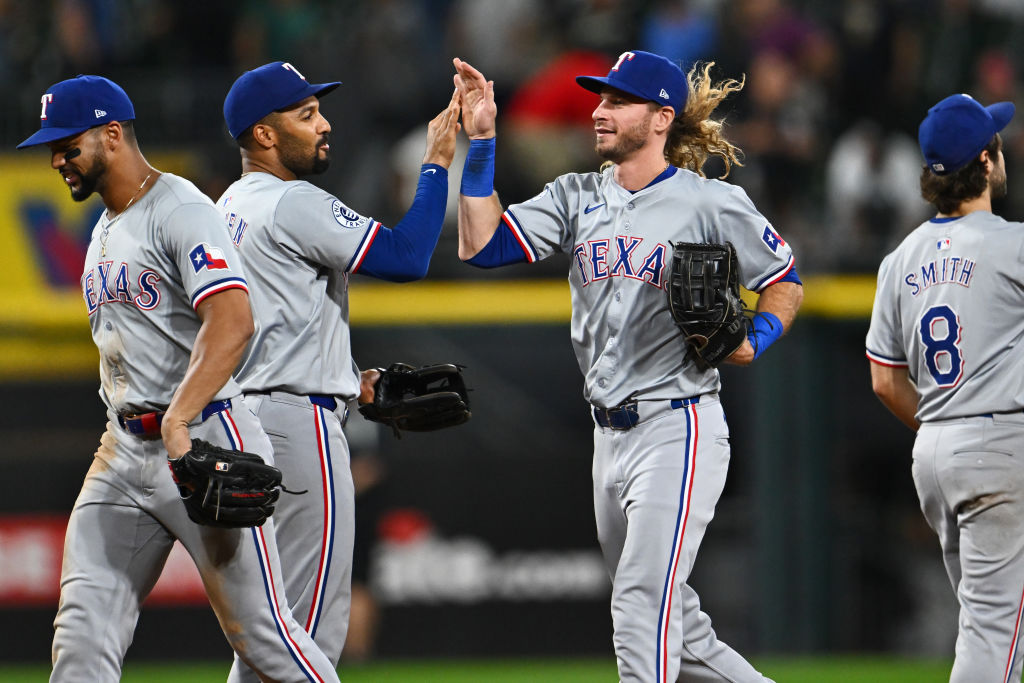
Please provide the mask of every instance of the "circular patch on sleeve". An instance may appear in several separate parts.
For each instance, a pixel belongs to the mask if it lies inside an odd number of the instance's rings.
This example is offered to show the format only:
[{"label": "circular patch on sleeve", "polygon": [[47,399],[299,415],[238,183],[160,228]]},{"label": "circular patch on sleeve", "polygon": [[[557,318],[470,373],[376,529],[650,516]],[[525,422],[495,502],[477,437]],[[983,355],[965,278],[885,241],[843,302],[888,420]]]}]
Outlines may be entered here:
[{"label": "circular patch on sleeve", "polygon": [[353,228],[357,227],[365,220],[362,216],[343,205],[339,200],[335,199],[332,204],[332,208],[333,214],[337,222],[344,227]]}]

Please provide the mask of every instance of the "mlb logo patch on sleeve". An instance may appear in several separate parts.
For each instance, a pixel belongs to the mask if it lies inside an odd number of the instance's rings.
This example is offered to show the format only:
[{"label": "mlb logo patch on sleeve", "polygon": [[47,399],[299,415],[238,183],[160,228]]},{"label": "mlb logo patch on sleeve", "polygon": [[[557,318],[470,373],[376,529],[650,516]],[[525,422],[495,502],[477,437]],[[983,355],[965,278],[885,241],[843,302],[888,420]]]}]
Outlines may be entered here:
[{"label": "mlb logo patch on sleeve", "polygon": [[208,270],[227,269],[228,266],[223,253],[219,248],[210,246],[206,243],[200,243],[191,250],[189,256],[195,272],[198,273],[204,268]]},{"label": "mlb logo patch on sleeve", "polygon": [[762,239],[771,250],[776,253],[779,246],[785,246],[785,241],[773,229],[770,225],[766,225],[762,237]]}]

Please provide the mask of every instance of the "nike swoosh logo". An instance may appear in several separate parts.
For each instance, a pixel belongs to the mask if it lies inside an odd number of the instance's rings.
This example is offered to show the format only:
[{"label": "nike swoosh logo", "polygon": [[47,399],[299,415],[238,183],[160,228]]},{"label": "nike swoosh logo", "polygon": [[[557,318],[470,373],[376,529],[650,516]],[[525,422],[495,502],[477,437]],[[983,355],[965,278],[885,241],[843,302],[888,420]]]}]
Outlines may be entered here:
[{"label": "nike swoosh logo", "polygon": [[605,205],[605,203],[601,203],[601,204],[586,207],[584,211],[585,214],[588,214],[600,208]]},{"label": "nike swoosh logo", "polygon": [[423,174],[432,174],[436,173],[436,169],[434,169],[430,168],[432,169],[427,169],[423,171]]}]

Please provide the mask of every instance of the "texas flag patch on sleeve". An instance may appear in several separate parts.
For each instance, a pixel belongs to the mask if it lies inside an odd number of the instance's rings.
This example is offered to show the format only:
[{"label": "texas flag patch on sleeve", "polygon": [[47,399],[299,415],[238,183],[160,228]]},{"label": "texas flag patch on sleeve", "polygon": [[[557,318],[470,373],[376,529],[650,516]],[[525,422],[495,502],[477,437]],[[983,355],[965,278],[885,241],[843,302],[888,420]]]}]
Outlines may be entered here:
[{"label": "texas flag patch on sleeve", "polygon": [[228,265],[220,248],[210,246],[206,243],[200,243],[191,250],[189,254],[190,260],[195,272],[198,273],[204,268],[208,270],[227,269]]},{"label": "texas flag patch on sleeve", "polygon": [[785,242],[779,235],[770,225],[766,225],[762,237],[762,239],[773,252],[776,253],[779,246],[785,246]]}]

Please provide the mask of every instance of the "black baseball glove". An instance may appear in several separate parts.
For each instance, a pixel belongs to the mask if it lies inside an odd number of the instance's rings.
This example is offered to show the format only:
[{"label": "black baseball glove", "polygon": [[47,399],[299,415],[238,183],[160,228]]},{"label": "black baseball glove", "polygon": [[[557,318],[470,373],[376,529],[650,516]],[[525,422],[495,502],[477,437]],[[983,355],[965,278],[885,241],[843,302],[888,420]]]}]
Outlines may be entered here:
[{"label": "black baseball glove", "polygon": [[745,316],[739,290],[737,257],[733,244],[698,244],[673,242],[673,252],[667,289],[671,314],[684,336],[689,347],[688,356],[701,368],[706,370],[716,367],[740,347],[747,336],[748,320]]},{"label": "black baseball glove", "polygon": [[278,469],[265,463],[258,455],[219,447],[200,439],[192,439],[192,448],[181,457],[169,461],[170,470],[190,519],[197,524],[227,528],[261,526],[272,514],[280,493],[282,475]]},{"label": "black baseball glove", "polygon": [[397,438],[401,437],[401,430],[412,431],[430,431],[462,424],[470,418],[468,391],[463,378],[460,366],[452,364],[438,364],[418,368],[402,363],[396,363],[385,369],[379,369],[380,376],[374,386],[374,398],[372,402],[360,405],[359,411],[367,419],[389,425]]}]

